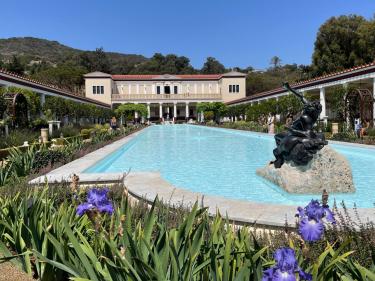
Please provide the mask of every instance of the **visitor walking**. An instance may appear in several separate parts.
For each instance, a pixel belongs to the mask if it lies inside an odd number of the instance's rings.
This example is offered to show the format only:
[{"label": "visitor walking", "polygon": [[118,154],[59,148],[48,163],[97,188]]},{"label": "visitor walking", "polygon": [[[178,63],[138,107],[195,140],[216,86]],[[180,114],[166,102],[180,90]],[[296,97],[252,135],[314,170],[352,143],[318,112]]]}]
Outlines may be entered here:
[{"label": "visitor walking", "polygon": [[356,136],[359,138],[361,137],[361,133],[362,127],[361,122],[359,118],[356,118],[354,121],[354,127]]}]

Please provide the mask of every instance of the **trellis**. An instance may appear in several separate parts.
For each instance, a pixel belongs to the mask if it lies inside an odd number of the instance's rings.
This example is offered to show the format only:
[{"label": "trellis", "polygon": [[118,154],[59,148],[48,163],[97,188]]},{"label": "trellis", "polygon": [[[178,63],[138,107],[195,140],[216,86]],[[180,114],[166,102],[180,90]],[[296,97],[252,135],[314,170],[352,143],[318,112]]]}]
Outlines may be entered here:
[{"label": "trellis", "polygon": [[7,116],[10,117],[11,121],[11,125],[17,127],[24,127],[28,125],[28,109],[27,100],[25,96],[23,94],[19,93],[5,93],[4,96],[7,108],[6,111]]},{"label": "trellis", "polygon": [[372,127],[374,126],[373,119],[373,109],[374,99],[372,93],[369,89],[354,89],[346,95],[345,100],[345,114],[349,119],[351,124],[353,124],[354,119],[358,117],[358,113],[361,121],[366,121],[370,122],[370,126]]}]

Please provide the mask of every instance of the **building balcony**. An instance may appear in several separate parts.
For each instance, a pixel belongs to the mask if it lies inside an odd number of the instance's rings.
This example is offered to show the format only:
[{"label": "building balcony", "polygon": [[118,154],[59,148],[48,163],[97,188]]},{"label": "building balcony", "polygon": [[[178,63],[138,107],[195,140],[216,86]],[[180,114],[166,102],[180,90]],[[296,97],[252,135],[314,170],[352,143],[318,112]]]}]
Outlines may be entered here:
[{"label": "building balcony", "polygon": [[222,95],[219,93],[182,93],[178,94],[112,94],[112,101],[150,101],[154,100],[156,101],[177,100],[195,100],[202,101],[200,100],[218,101],[222,100]]}]

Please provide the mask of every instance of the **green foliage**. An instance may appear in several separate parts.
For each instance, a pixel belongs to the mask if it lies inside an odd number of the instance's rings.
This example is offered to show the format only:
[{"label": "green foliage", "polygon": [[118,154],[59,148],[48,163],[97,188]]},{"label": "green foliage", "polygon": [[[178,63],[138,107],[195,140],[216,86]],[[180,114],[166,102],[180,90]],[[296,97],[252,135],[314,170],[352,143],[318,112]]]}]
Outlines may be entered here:
[{"label": "green foliage", "polygon": [[8,71],[21,75],[24,73],[25,67],[22,63],[21,64],[20,58],[15,55],[13,55],[11,61],[7,64],[5,64],[5,67]]},{"label": "green foliage", "polygon": [[313,55],[313,67],[315,75],[319,75],[352,67],[358,65],[372,62],[375,54],[374,39],[375,19],[367,20],[361,16],[353,15],[349,15],[347,16],[332,17],[328,20],[320,27],[315,43],[315,47]]},{"label": "green foliage", "polygon": [[7,161],[6,165],[9,165],[11,171],[18,177],[24,177],[30,174],[33,168],[35,158],[36,150],[34,146],[30,146],[26,151],[22,151],[18,148],[11,148],[9,152],[9,156],[7,157]]},{"label": "green foliage", "polygon": [[211,103],[207,102],[197,103],[197,112],[204,112],[202,113],[208,112],[212,112],[214,116],[213,115],[213,120],[217,123],[221,122],[220,121],[220,118],[226,115],[227,113],[228,108],[224,103],[220,102],[215,102]]},{"label": "green foliage", "polygon": [[[311,254],[315,246],[299,247],[299,239],[282,231],[276,231],[281,239],[276,236],[261,238],[245,226],[239,228],[232,225],[218,213],[213,218],[209,217],[207,210],[195,204],[190,211],[179,209],[173,210],[156,199],[151,208],[141,201],[130,204],[128,197],[124,195],[124,186],[118,186],[111,191],[110,196],[114,201],[115,212],[112,216],[100,215],[77,217],[75,208],[85,196],[84,189],[72,195],[63,187],[51,189],[47,188],[30,189],[25,192],[0,196],[0,234],[0,247],[4,255],[3,260],[11,260],[31,276],[33,274],[41,280],[114,280],[118,281],[127,280],[262,280],[262,272],[274,264],[273,257],[273,249],[282,240],[295,250],[299,266],[304,270],[313,274],[313,280],[354,280],[367,281],[374,280],[374,265],[364,265],[354,258],[354,251],[347,248],[353,245],[354,236],[341,240],[334,236],[337,242],[322,241],[321,245],[317,243],[319,250],[316,257]],[[269,246],[263,246],[264,240]]]},{"label": "green foliage", "polygon": [[24,95],[27,101],[27,103],[29,114],[32,117],[38,116],[41,109],[41,107],[39,95],[34,92],[30,90],[12,86],[1,88],[0,89],[0,95],[2,95],[6,93],[20,93]]},{"label": "green foliage", "polygon": [[159,53],[155,53],[153,57],[146,61],[138,65],[129,72],[135,74],[163,74],[167,73],[172,74],[189,74],[194,73],[197,71],[191,66],[190,61],[187,57],[181,56],[177,56],[173,54],[169,54],[165,56]]},{"label": "green foliage", "polygon": [[52,138],[59,138],[62,133],[63,137],[69,137],[76,136],[80,134],[80,128],[72,125],[68,125],[64,126],[59,129],[54,131],[51,137]]},{"label": "green foliage", "polygon": [[204,114],[204,120],[207,121],[212,121],[214,118],[214,112],[212,111],[205,111]]},{"label": "green foliage", "polygon": [[265,71],[253,71],[249,72],[246,78],[246,91],[247,95],[251,95],[281,87],[281,86],[284,81],[288,81],[291,83],[311,78],[311,71],[309,66],[293,64],[287,64],[274,68],[273,66]]},{"label": "green foliage", "polygon": [[226,115],[230,117],[237,117],[244,116],[246,114],[247,108],[250,106],[247,104],[238,104],[240,105],[236,105],[228,106],[227,109],[227,113]]},{"label": "green foliage", "polygon": [[147,107],[143,104],[133,104],[130,103],[126,104],[122,104],[116,108],[115,113],[118,117],[125,116],[132,116],[134,119],[134,113],[137,112],[139,117],[147,117],[148,112],[147,111]]},{"label": "green foliage", "polygon": [[347,94],[353,90],[353,88],[352,87],[348,87],[346,88],[342,86],[335,86],[337,87],[333,87],[332,91],[326,98],[327,103],[329,104],[332,111],[336,116],[337,121],[341,122],[345,122],[346,118],[345,117],[345,111],[346,107],[345,98]]},{"label": "green foliage", "polygon": [[208,74],[217,74],[224,73],[227,71],[224,66],[224,65],[219,62],[219,61],[212,57],[208,57],[201,70],[201,73]]},{"label": "green foliage", "polygon": [[36,71],[31,77],[37,80],[42,81],[45,83],[52,84],[57,86],[68,90],[73,92],[77,92],[78,88],[84,84],[83,75],[87,73],[87,69],[78,66],[66,64],[63,64],[52,67],[49,67],[39,71]]},{"label": "green foliage", "polygon": [[17,130],[12,130],[10,131],[8,136],[1,136],[0,139],[0,149],[15,146],[21,146],[26,141],[30,142],[28,143],[30,144],[37,141],[39,136],[39,133],[35,131],[27,129],[15,129]]},{"label": "green foliage", "polygon": [[69,100],[64,99],[59,97],[47,96],[45,102],[43,109],[46,114],[49,110],[56,118],[62,120],[66,116],[77,119],[80,118],[96,118],[109,119],[113,114],[111,109],[103,108],[95,106],[95,105],[76,102]]}]

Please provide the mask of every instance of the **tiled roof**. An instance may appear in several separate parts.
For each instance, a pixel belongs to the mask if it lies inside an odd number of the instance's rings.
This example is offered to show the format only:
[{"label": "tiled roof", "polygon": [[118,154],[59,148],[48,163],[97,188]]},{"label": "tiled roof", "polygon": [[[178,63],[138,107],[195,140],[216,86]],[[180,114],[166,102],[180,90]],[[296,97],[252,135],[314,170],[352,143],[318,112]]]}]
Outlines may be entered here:
[{"label": "tiled roof", "polygon": [[[354,67],[340,71],[335,72],[331,73],[321,76],[295,83],[291,84],[292,88],[300,89],[306,87],[314,86],[328,82],[334,81],[342,79],[357,75],[355,74],[361,75],[365,72],[375,72],[375,60],[374,62]],[[257,98],[275,95],[276,94],[282,93],[286,91],[284,88],[281,87],[274,89],[268,91],[257,93],[253,95],[243,98],[226,103],[228,104],[234,104],[255,99]]]},{"label": "tiled roof", "polygon": [[[173,79],[192,80],[216,80],[221,78],[223,74],[198,74],[194,75],[190,74],[185,74],[181,75],[170,75],[173,77],[177,77]],[[148,80],[160,78],[163,78],[164,75],[158,75],[160,74],[156,75],[112,75],[112,79],[117,80]]]},{"label": "tiled roof", "polygon": [[16,84],[20,84],[26,86],[43,90],[47,92],[51,92],[55,94],[83,101],[97,105],[105,107],[109,107],[111,105],[88,98],[81,96],[69,91],[60,88],[55,85],[43,82],[33,79],[8,71],[4,69],[0,69],[0,79],[8,80],[12,80]]}]

